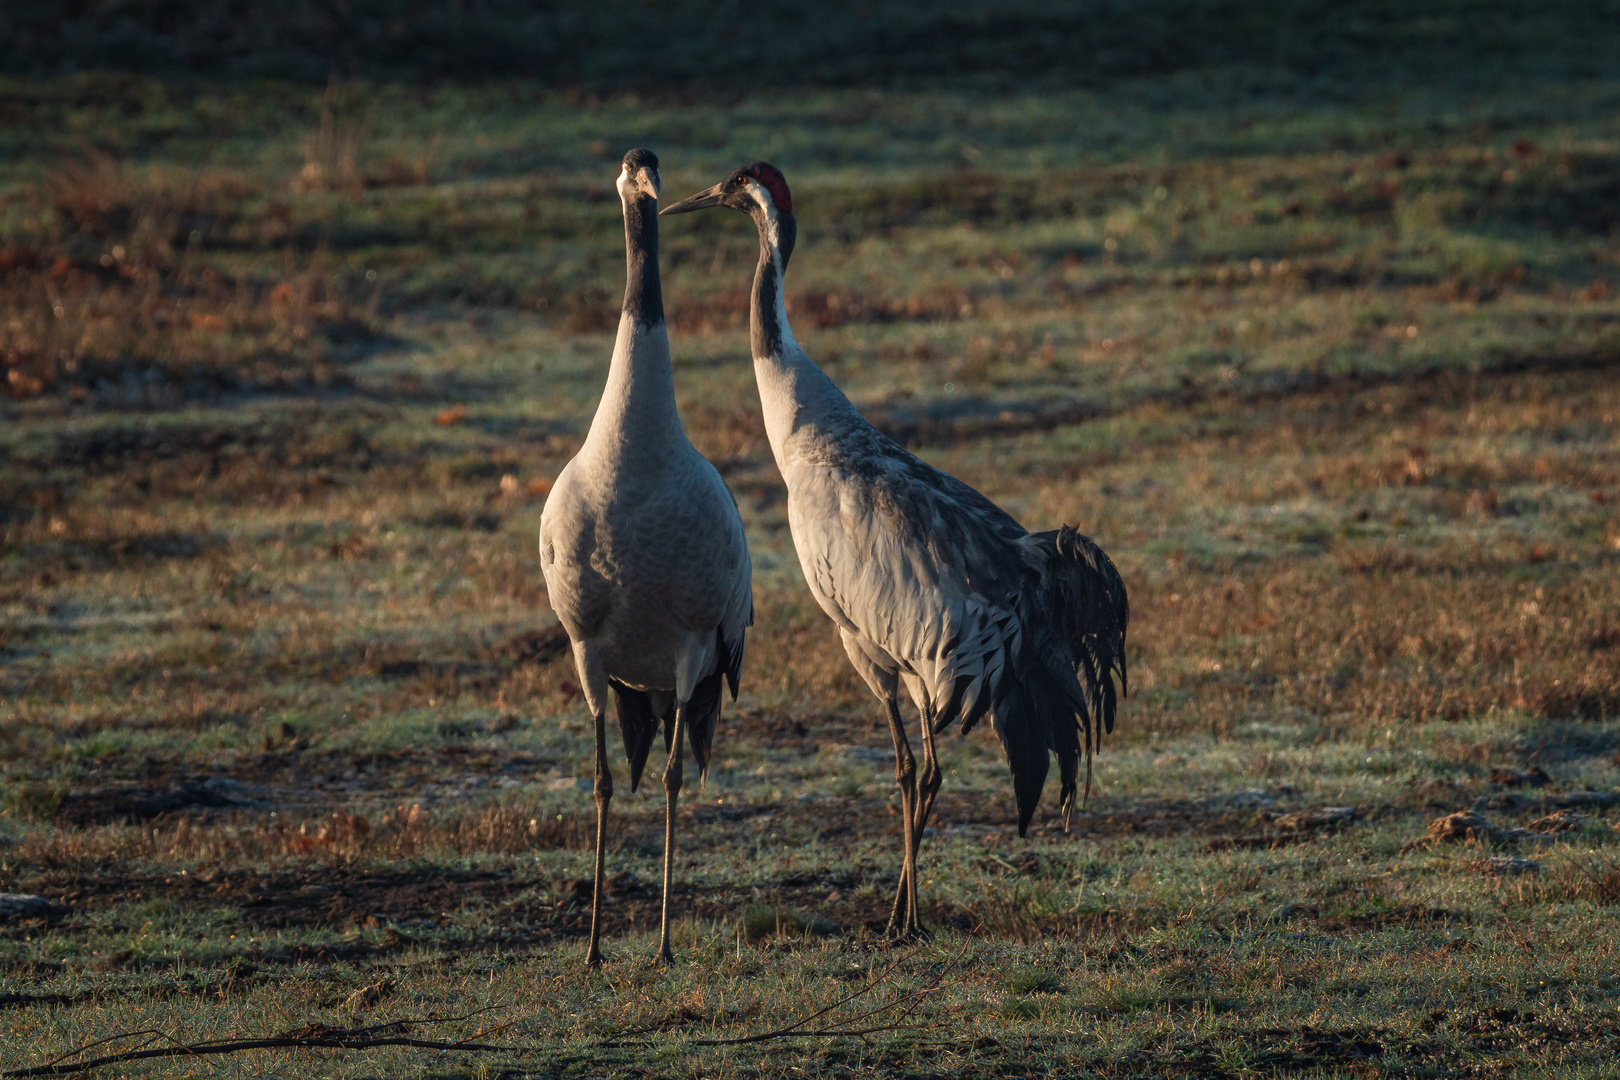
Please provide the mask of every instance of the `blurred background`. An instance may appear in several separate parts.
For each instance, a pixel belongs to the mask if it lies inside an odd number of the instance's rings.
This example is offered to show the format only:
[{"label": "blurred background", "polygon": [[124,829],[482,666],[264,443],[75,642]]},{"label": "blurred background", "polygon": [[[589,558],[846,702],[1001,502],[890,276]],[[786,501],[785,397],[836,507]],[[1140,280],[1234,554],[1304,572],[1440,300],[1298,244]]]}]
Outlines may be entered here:
[{"label": "blurred background", "polygon": [[[420,941],[543,943],[577,934],[590,817],[588,720],[543,591],[534,540],[549,482],[580,444],[601,389],[624,281],[617,163],[631,146],[660,155],[666,196],[681,197],[760,157],[789,177],[800,227],[787,298],[797,337],[877,425],[1039,529],[1074,523],[1112,554],[1132,590],[1131,695],[1076,840],[1131,884],[1107,926],[1158,926],[1183,909],[1262,921],[1287,898],[1298,918],[1383,918],[1476,903],[1477,871],[1421,871],[1399,842],[1431,815],[1515,792],[1614,789],[1620,718],[1620,3],[1592,2],[1127,2],[599,3],[39,0],[0,9],[0,837],[1,885],[106,904],[105,922],[0,945],[11,964],[89,964],[92,953],[231,957],[226,931],[282,952],[376,939],[390,919],[438,920]],[[739,706],[726,712],[689,872],[691,911],[727,919],[740,881],[852,927],[884,916],[885,891],[827,873],[892,874],[892,786],[887,735],[800,578],[747,360],[746,301],[757,242],[740,214],[665,219],[662,264],[682,417],[738,498],[754,554],[758,611]],[[957,826],[993,830],[1014,819],[1004,765],[983,731],[948,747],[932,919],[977,921],[1009,941],[1103,925],[1067,869],[1009,893]],[[1308,843],[1274,856],[1283,876],[1203,891],[1323,803],[1376,818],[1375,867],[1332,893]],[[626,867],[654,880],[662,797],[616,798]],[[219,885],[137,918],[161,888],[126,885],[136,863],[157,875],[213,864]],[[299,892],[365,860],[409,876],[409,889]],[[1620,880],[1611,864],[1544,880],[1549,905]],[[1117,837],[1183,836],[1186,876]],[[499,888],[445,878],[451,865],[520,875]],[[617,919],[644,919],[658,895],[626,887]],[[791,882],[772,837],[805,850]]]},{"label": "blurred background", "polygon": [[247,0],[103,0],[97,4],[42,0],[1,16],[7,70],[40,78],[86,71],[136,72],[174,78],[276,79],[320,83],[330,76],[404,82],[522,80],[563,87],[768,93],[773,86],[902,88],[968,82],[1005,89],[1108,88],[1127,80],[1190,74],[1212,78],[1227,89],[1354,98],[1363,93],[1439,89],[1489,91],[1516,84],[1567,82],[1612,76],[1614,7],[1606,3],[1440,2],[1420,6],[1364,0],[1349,3],[1159,0],[1073,4],[1024,0],[794,4],[765,0],[755,4],[669,2],[525,3],[520,0],[345,0],[265,5]]}]

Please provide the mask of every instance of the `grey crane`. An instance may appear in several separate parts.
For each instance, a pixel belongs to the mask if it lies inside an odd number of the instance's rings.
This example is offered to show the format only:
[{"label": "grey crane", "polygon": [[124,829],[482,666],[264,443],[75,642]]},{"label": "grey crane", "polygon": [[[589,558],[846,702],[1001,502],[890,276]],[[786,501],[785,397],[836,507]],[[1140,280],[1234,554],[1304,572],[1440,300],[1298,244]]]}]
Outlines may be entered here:
[{"label": "grey crane", "polygon": [[[1065,821],[1074,804],[1082,755],[1089,792],[1092,752],[1116,719],[1116,672],[1121,692],[1127,687],[1125,643],[1129,612],[1125,585],[1105,552],[1071,527],[1033,534],[972,487],[916,458],[870,425],[792,338],[782,286],[797,232],[789,189],[780,171],[761,161],[738,170],[718,184],[662,211],[668,215],[723,205],[749,214],[757,226],[761,249],[751,296],[751,349],[767,435],[788,492],[789,525],[805,579],[819,605],[837,626],[849,660],[883,705],[895,749],[905,855],[889,931],[901,936],[920,935],[916,858],[941,778],[934,736],[959,719],[964,734],[987,714],[1010,762],[1022,837],[1039,802],[1053,751],[1059,760]],[[921,715],[922,764],[920,776],[898,706],[902,683]]]},{"label": "grey crane", "polygon": [[657,157],[644,149],[627,153],[618,180],[626,231],[627,287],[605,389],[583,446],[557,477],[543,511],[539,537],[542,568],[552,605],[569,636],[583,694],[594,719],[597,822],[592,911],[587,965],[598,966],[607,813],[614,787],[606,747],[605,713],[612,690],[634,792],[660,724],[669,757],[662,777],[667,799],[660,957],[670,962],[669,920],[677,801],[683,778],[683,732],[703,775],[707,775],[724,679],[735,700],[747,628],[753,621],[750,561],[737,505],[717,471],[689,442],[677,412],[659,276],[657,201],[661,187]]}]

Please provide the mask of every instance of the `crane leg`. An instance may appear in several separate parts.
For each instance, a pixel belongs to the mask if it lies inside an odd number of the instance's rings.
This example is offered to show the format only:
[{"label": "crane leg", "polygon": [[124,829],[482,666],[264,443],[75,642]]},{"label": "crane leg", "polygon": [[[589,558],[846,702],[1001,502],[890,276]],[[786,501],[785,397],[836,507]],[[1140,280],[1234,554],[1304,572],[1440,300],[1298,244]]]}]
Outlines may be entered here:
[{"label": "crane leg", "polygon": [[888,929],[889,935],[905,937],[916,929],[915,900],[915,856],[914,829],[917,804],[917,775],[915,759],[903,726],[897,700],[891,696],[885,702],[888,720],[896,754],[896,778],[901,797],[904,860],[898,890]]},{"label": "crane leg", "polygon": [[919,776],[913,825],[912,850],[912,869],[909,881],[910,922],[908,929],[911,935],[926,938],[929,932],[921,925],[916,866],[933,803],[942,783],[942,772],[937,759],[932,717],[924,716],[923,721],[923,761]]},{"label": "crane leg", "polygon": [[661,919],[660,961],[671,965],[674,959],[669,939],[670,901],[675,851],[675,827],[677,802],[683,779],[683,740],[687,723],[687,702],[677,702],[671,748],[663,779],[667,800]]},{"label": "crane leg", "polygon": [[916,867],[924,832],[931,814],[932,805],[942,783],[942,770],[938,763],[932,723],[923,724],[923,759],[914,790],[911,831],[911,860],[899,884],[889,932],[905,936],[927,939],[932,935],[921,923]]},{"label": "crane leg", "polygon": [[923,832],[931,815],[932,806],[942,785],[942,770],[938,762],[934,734],[931,721],[923,724],[923,761],[918,780],[919,789],[914,842],[919,849],[923,838]]},{"label": "crane leg", "polygon": [[594,716],[595,738],[595,759],[594,796],[597,808],[597,821],[591,925],[586,963],[591,967],[600,966],[603,959],[599,944],[600,934],[600,912],[604,881],[605,846],[607,811],[613,792],[613,782],[608,762],[604,712],[596,712]]}]

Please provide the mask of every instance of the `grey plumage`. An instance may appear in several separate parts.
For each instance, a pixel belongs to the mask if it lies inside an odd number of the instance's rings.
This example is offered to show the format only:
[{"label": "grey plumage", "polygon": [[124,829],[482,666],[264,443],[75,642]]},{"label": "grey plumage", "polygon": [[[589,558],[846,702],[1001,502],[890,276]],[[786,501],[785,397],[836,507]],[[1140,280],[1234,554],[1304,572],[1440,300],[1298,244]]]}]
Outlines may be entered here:
[{"label": "grey plumage", "polygon": [[1126,684],[1124,644],[1129,615],[1124,584],[1105,552],[1072,528],[1032,534],[978,491],[917,458],[865,423],[851,407],[819,431],[807,432],[794,465],[790,519],[812,591],[840,628],[857,639],[864,657],[901,678],[936,734],[959,720],[964,733],[988,713],[1014,773],[1022,835],[1037,807],[1051,750],[1059,759],[1064,809],[1073,803],[1079,762],[1114,725],[1117,707],[1114,673]]},{"label": "grey plumage", "polygon": [[[1071,528],[1033,534],[976,490],[915,457],[873,428],[797,344],[788,325],[781,286],[796,234],[787,184],[775,167],[756,162],[664,213],[727,206],[750,214],[758,229],[761,247],[751,302],[751,341],[767,436],[787,487],[789,524],[807,583],[818,603],[837,626],[850,661],[883,704],[895,747],[906,851],[891,928],[918,933],[915,857],[941,779],[933,736],[958,721],[965,732],[988,714],[1011,766],[1022,836],[1037,806],[1053,753],[1058,757],[1065,813],[1074,806],[1082,757],[1088,766],[1102,734],[1113,729],[1117,707],[1115,675],[1126,688],[1125,644],[1129,613],[1125,586],[1113,564],[1097,545]],[[923,766],[919,775],[897,706],[902,683],[923,717]]]},{"label": "grey plumage", "polygon": [[658,272],[656,201],[659,189],[657,158],[645,150],[628,153],[618,182],[626,224],[627,289],[604,395],[581,450],[560,472],[543,511],[540,533],[541,562],[552,606],[570,638],[584,694],[595,723],[598,823],[592,927],[587,961],[600,963],[599,928],[607,808],[614,788],[606,754],[605,713],[612,692],[635,790],[660,726],[670,755],[663,776],[667,799],[662,956],[670,959],[668,929],[676,802],[682,782],[683,729],[703,773],[707,774],[724,681],[736,697],[747,627],[752,624],[751,566],[738,508],[717,471],[689,442],[677,414]]}]

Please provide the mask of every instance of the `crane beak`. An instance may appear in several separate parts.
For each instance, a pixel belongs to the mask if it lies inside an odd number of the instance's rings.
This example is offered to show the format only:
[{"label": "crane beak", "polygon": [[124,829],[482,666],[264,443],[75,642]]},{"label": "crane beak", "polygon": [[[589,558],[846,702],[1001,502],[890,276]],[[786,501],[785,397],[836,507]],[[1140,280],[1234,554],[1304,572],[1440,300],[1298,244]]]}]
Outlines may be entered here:
[{"label": "crane beak", "polygon": [[654,200],[658,200],[661,192],[661,178],[656,170],[643,167],[637,171],[635,181],[637,188]]},{"label": "crane beak", "polygon": [[721,205],[724,196],[723,182],[679,202],[671,205],[660,211],[661,215],[684,213]]}]

